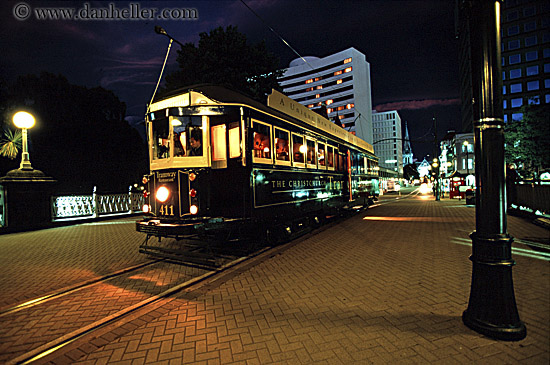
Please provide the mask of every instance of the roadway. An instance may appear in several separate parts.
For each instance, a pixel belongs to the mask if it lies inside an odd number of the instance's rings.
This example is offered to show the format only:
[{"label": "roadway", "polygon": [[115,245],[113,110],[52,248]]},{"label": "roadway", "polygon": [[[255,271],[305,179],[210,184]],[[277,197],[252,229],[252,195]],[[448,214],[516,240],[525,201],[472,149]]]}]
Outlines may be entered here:
[{"label": "roadway", "polygon": [[[449,362],[548,363],[550,359],[550,276],[549,231],[517,217],[508,217],[508,232],[517,239],[513,244],[515,294],[520,315],[527,327],[527,338],[518,342],[495,341],[478,334],[462,325],[461,314],[467,308],[471,271],[471,241],[467,236],[475,227],[475,208],[462,201],[445,199],[436,202],[431,195],[422,196],[405,189],[400,193],[385,194],[374,207],[288,243],[239,261],[221,270],[209,270],[153,260],[137,252],[143,237],[135,231],[134,219],[129,218],[1,235],[0,250],[2,269],[0,277],[0,363],[21,362],[40,356],[34,362],[75,363],[157,362],[192,363],[338,363]],[[28,303],[42,297],[42,302]],[[25,307],[13,308],[27,302]]]}]

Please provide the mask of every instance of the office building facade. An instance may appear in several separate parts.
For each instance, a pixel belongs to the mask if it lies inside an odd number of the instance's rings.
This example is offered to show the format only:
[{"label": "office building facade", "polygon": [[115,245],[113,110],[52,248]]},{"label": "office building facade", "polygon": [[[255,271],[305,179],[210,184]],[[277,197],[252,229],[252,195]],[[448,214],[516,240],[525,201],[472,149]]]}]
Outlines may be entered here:
[{"label": "office building facade", "polygon": [[342,51],[322,58],[314,57],[304,57],[306,62],[302,58],[294,59],[279,80],[283,93],[291,98],[313,110],[325,105],[329,119],[335,122],[367,142],[373,144],[371,87],[370,76],[370,65],[366,60],[365,55],[353,48]]},{"label": "office building facade", "polygon": [[[550,103],[550,3],[546,0],[506,0],[501,7],[501,43],[504,122],[522,119],[521,107],[531,104],[537,104]],[[460,61],[462,112],[462,132],[469,132],[473,130],[472,123],[473,116],[472,107],[472,92],[470,42],[468,8],[460,7],[458,32],[460,43]]]},{"label": "office building facade", "polygon": [[373,129],[373,136],[374,140],[373,145],[375,154],[379,157],[379,166],[395,171],[400,177],[403,175],[403,142],[401,127],[401,119],[397,111],[392,111],[380,112],[372,111]]},{"label": "office building facade", "polygon": [[523,105],[550,103],[550,3],[545,0],[507,0],[503,5],[501,16],[502,44],[502,59],[503,97],[504,117],[505,121],[516,120],[522,120],[522,115],[520,110]]}]

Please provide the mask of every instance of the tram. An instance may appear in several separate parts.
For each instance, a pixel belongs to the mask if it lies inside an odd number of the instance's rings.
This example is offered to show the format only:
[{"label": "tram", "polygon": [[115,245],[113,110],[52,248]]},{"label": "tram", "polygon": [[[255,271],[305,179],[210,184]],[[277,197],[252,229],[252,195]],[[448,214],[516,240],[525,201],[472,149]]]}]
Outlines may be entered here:
[{"label": "tram", "polygon": [[150,173],[143,178],[145,199],[144,218],[136,223],[136,229],[149,237],[166,237],[179,239],[191,236],[205,236],[223,238],[254,237],[274,242],[287,238],[305,228],[320,224],[325,217],[342,211],[358,209],[369,205],[378,194],[378,160],[371,145],[293,100],[274,90],[268,97],[267,106],[230,89],[214,85],[199,85],[183,89],[152,102],[146,119],[150,166]]}]

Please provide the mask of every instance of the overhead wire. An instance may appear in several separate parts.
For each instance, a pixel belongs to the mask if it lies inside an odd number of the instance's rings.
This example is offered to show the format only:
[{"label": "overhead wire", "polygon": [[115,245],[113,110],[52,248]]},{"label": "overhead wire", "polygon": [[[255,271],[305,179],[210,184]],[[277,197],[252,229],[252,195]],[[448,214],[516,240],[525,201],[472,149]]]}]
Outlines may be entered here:
[{"label": "overhead wire", "polygon": [[307,62],[307,60],[296,51],[287,41],[268,24],[264,19],[251,8],[246,4],[244,0],[240,0],[243,5],[247,8],[269,29],[287,46],[301,59],[313,70],[314,70],[314,68],[311,64]]}]

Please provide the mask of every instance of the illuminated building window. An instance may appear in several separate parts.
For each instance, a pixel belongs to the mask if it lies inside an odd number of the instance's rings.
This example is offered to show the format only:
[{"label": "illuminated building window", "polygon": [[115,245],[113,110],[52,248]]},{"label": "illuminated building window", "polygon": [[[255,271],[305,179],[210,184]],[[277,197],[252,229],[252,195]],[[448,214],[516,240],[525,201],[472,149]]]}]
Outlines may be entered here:
[{"label": "illuminated building window", "polygon": [[310,104],[306,106],[309,108],[313,108],[314,106],[314,104]]},{"label": "illuminated building window", "polygon": [[306,92],[312,91],[315,89],[312,87],[308,87],[310,88],[306,88]]},{"label": "illuminated building window", "polygon": [[337,80],[336,84],[341,84],[342,83],[342,79],[338,79],[340,80]]},{"label": "illuminated building window", "polygon": [[313,80],[315,81],[319,81],[323,78],[321,77],[317,77]]},{"label": "illuminated building window", "polygon": [[319,98],[320,96],[320,94],[316,94],[315,97],[315,98]]},{"label": "illuminated building window", "polygon": [[315,88],[318,89],[323,89],[323,86],[321,85],[319,85]]},{"label": "illuminated building window", "polygon": [[350,58],[346,58],[344,61],[344,64],[350,63],[352,60],[351,56]]},{"label": "illuminated building window", "polygon": [[522,92],[522,84],[520,83],[516,83],[518,84],[514,84],[510,85],[510,91],[511,93],[515,93]]},{"label": "illuminated building window", "polygon": [[517,64],[521,62],[521,56],[520,54],[517,54],[509,56],[509,64]]},{"label": "illuminated building window", "polygon": [[334,72],[334,76],[340,75],[344,72],[341,70],[339,71]]},{"label": "illuminated building window", "polygon": [[333,110],[331,108],[327,108],[327,113],[331,113]]},{"label": "illuminated building window", "polygon": [[354,103],[349,103],[351,104],[347,104],[346,107],[348,109],[350,109],[354,107]]},{"label": "illuminated building window", "polygon": [[352,67],[349,67],[345,69],[344,72],[347,73],[352,71]]},{"label": "illuminated building window", "polygon": [[333,99],[329,99],[326,101],[326,105],[329,105],[333,103]]},{"label": "illuminated building window", "polygon": [[313,79],[309,79],[304,82],[307,84],[314,82],[313,81]]},{"label": "illuminated building window", "polygon": [[518,108],[522,106],[523,104],[523,99],[521,98],[515,98],[517,99],[512,99],[511,102],[512,105],[510,106],[513,108]]}]

